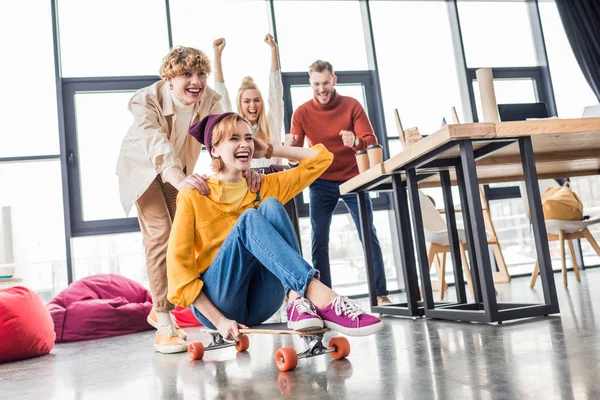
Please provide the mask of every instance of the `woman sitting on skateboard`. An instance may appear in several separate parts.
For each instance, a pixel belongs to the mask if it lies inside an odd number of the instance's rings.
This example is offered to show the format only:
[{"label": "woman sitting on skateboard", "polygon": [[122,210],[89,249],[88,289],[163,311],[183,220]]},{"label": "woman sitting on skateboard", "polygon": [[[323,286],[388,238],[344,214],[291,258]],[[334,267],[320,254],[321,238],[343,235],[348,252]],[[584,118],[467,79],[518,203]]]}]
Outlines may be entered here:
[{"label": "woman sitting on skateboard", "polygon": [[[239,336],[238,328],[260,324],[271,316],[280,306],[285,294],[289,296],[288,317],[288,328],[295,330],[310,330],[325,327],[353,336],[371,335],[384,328],[381,320],[362,311],[360,306],[337,294],[317,279],[318,273],[302,258],[292,225],[282,205],[298,194],[321,175],[333,161],[333,155],[320,143],[311,148],[285,147],[268,145],[253,137],[248,121],[234,112],[208,116],[190,128],[190,134],[207,148],[213,159],[213,175],[207,181],[210,191],[209,196],[201,196],[198,191],[182,188],[177,198],[177,210],[172,229],[167,253],[168,297],[171,302],[185,307],[189,306],[199,321],[207,327],[217,329],[226,340],[237,340]],[[263,177],[259,193],[250,192],[243,174],[250,166],[252,159],[277,157],[299,160],[298,167]]]}]

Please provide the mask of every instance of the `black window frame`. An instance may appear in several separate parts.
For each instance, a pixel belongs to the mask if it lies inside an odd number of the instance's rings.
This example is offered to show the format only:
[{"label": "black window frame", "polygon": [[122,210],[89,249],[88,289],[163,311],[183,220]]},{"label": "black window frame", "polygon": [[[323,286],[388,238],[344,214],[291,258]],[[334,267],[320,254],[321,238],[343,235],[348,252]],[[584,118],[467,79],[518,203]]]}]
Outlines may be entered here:
[{"label": "black window frame", "polygon": [[[79,149],[77,137],[77,125],[75,103],[75,94],[84,92],[88,93],[101,92],[106,93],[137,90],[150,85],[161,79],[157,76],[140,76],[138,77],[108,77],[86,78],[64,78],[62,88],[64,111],[64,124],[66,143],[66,152],[68,183],[68,194],[71,212],[71,236],[76,237],[134,232],[140,230],[137,218],[131,217],[84,221],[83,216],[83,202],[81,188],[81,176],[79,168]],[[126,132],[122,132],[124,137]]]}]

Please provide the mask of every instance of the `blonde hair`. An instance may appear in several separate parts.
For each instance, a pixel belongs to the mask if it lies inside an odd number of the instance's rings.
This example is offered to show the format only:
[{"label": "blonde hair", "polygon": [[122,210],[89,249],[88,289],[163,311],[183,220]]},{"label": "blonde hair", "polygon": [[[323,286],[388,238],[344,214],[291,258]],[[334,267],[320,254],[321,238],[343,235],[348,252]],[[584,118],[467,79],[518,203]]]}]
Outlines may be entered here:
[{"label": "blonde hair", "polygon": [[258,117],[257,123],[258,127],[256,137],[260,140],[268,144],[271,143],[270,132],[266,115],[266,108],[261,91],[259,90],[252,77],[248,76],[243,79],[237,94],[237,108],[239,113],[242,114],[242,95],[245,90],[249,90],[253,89],[257,91],[262,105],[261,111]]},{"label": "blonde hair", "polygon": [[161,67],[160,68],[160,76],[164,79],[173,78],[189,71],[198,70],[210,75],[211,69],[210,62],[207,56],[203,51],[190,47],[179,46],[170,50],[168,54],[163,58]]},{"label": "blonde hair", "polygon": [[332,74],[330,75],[334,75],[334,71],[332,66],[329,62],[321,60],[316,60],[316,61],[312,63],[309,67],[309,76],[311,72],[316,72],[320,73],[326,70],[327,70]]},{"label": "blonde hair", "polygon": [[[237,133],[237,123],[240,121],[246,123],[250,127],[250,122],[240,114],[234,113],[225,117],[216,124],[212,132],[211,145],[214,149],[221,141],[229,139],[234,133]],[[211,154],[212,161],[211,168],[215,173],[221,172],[224,168],[224,162],[219,158],[215,157]]]}]

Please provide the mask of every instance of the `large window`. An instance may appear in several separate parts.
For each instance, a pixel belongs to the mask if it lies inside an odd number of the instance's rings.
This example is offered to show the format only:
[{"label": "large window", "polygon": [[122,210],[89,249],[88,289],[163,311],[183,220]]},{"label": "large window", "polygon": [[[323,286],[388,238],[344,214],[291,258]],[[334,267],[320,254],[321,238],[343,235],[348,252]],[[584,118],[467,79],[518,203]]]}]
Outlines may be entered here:
[{"label": "large window", "polygon": [[0,256],[0,266],[12,268],[14,277],[22,279],[24,285],[34,290],[47,301],[67,286],[67,279],[65,259],[64,217],[63,208],[60,162],[56,160],[44,161],[0,164],[0,175],[3,187],[9,190],[0,190],[0,240],[3,250]]},{"label": "large window", "polygon": [[74,281],[91,275],[112,273],[121,275],[140,283],[149,289],[149,284],[145,264],[145,255],[142,243],[142,234],[138,232],[122,234],[80,237],[73,240],[74,276]]},{"label": "large window", "polygon": [[307,71],[310,64],[319,58],[330,62],[336,71],[367,70],[368,66],[360,7],[359,1],[281,1],[275,0],[275,14],[279,39],[282,70],[289,72]]},{"label": "large window", "polygon": [[[399,2],[375,1],[371,3],[372,21],[388,137],[397,137],[398,133],[394,117],[394,108],[398,109],[404,128],[417,126],[422,134],[431,134],[439,129],[444,118],[451,122],[451,107],[456,107],[460,116],[462,114],[460,93],[447,8],[445,2],[433,2],[403,1]],[[391,145],[391,155],[396,154],[400,149]]]},{"label": "large window", "polygon": [[2,58],[0,65],[0,74],[3,78],[3,98],[0,109],[2,120],[0,131],[0,158],[57,154],[59,150],[54,61],[52,37],[52,26],[50,2],[3,2],[0,6],[1,21],[0,26],[0,51]]},{"label": "large window", "polygon": [[168,51],[168,42],[166,12],[164,0],[114,0],[94,1],[58,0],[59,10],[60,38],[62,66],[62,76],[68,77],[147,75],[158,75],[161,60]]},{"label": "large window", "polygon": [[539,6],[548,56],[553,87],[556,99],[558,116],[562,118],[576,118],[581,117],[585,106],[598,104],[598,100],[586,81],[574,56],[566,36],[555,2],[539,2]]},{"label": "large window", "polygon": [[478,2],[465,0],[458,0],[458,8],[466,59],[468,67],[499,67],[532,66],[538,65],[527,6],[526,2],[506,1],[482,1]]},{"label": "large window", "polygon": [[[215,1],[171,0],[170,5],[174,47],[178,45],[195,47],[202,50],[213,60],[213,41],[218,38],[224,37],[227,43],[223,53],[223,72],[233,107],[235,112],[237,91],[244,76],[252,76],[265,97],[267,102],[269,75],[271,63],[271,48],[263,41],[269,31],[268,4],[265,0],[231,0]],[[209,85],[213,85],[213,74],[209,78]]]}]

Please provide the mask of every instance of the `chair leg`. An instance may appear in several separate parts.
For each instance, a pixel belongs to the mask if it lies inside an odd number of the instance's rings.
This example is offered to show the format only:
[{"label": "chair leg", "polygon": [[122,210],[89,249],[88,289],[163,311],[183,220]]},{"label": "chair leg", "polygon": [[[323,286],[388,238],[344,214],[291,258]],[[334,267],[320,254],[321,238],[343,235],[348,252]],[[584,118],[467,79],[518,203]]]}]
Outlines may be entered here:
[{"label": "chair leg", "polygon": [[535,265],[534,270],[531,277],[530,288],[533,289],[536,283],[537,278],[539,274],[539,261],[536,260],[536,264]]},{"label": "chair leg", "polygon": [[596,252],[598,255],[599,257],[600,255],[600,247],[592,235],[586,227],[582,232],[582,233]]},{"label": "chair leg", "polygon": [[580,275],[578,266],[575,253],[573,242],[571,239],[568,239],[568,242],[574,270],[577,281],[580,282]]},{"label": "chair leg", "polygon": [[495,260],[499,270],[498,274],[499,274],[502,280],[497,280],[500,282],[506,283],[511,281],[511,277],[508,271],[507,266],[504,259],[502,251],[498,243],[490,245],[493,251]]},{"label": "chair leg", "polygon": [[562,268],[562,274],[563,278],[564,286],[566,289],[568,287],[567,274],[566,263],[565,244],[564,231],[560,229],[559,234],[560,248],[561,252]]},{"label": "chair leg", "polygon": [[441,294],[439,299],[444,300],[445,294],[447,287],[447,285],[445,277],[446,255],[445,251],[442,255],[441,267],[439,273],[440,284],[440,288]]},{"label": "chair leg", "polygon": [[[436,253],[433,248],[433,243],[429,243],[428,254],[428,270],[430,270],[436,258]],[[423,298],[422,287],[421,285],[420,287],[420,296],[421,300]],[[432,288],[433,290],[433,286],[434,282],[432,282]]]},{"label": "chair leg", "polygon": [[475,297],[474,294],[474,290],[472,278],[466,254],[466,246],[461,241],[460,246],[461,254],[461,258],[463,269],[466,275],[467,281],[467,283],[470,289],[472,296]]}]

